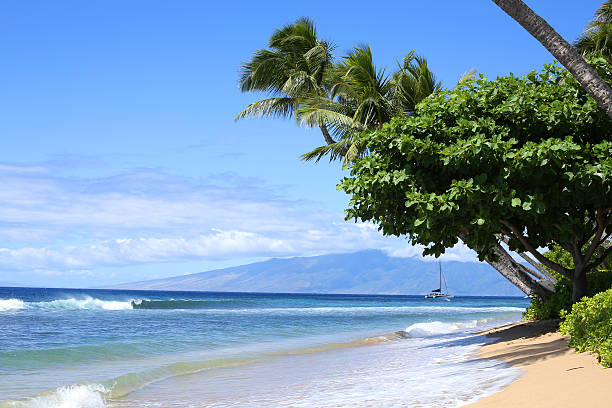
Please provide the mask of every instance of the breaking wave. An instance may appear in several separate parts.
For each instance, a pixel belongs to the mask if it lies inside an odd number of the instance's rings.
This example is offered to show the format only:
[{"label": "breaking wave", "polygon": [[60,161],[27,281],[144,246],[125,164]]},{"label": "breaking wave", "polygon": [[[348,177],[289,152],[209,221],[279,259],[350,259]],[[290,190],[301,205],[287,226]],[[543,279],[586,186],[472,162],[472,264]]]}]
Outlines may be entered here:
[{"label": "breaking wave", "polygon": [[93,384],[75,384],[61,387],[53,391],[46,392],[33,397],[21,400],[0,402],[0,408],[83,408],[106,408],[105,396],[109,391],[101,384],[91,383]]},{"label": "breaking wave", "polygon": [[17,299],[0,300],[0,311],[23,310],[21,309],[36,310],[119,310],[132,309],[132,304],[128,301],[124,301],[104,300],[88,297],[81,299],[70,298],[66,299],[58,299],[50,301],[38,302],[27,302]]},{"label": "breaking wave", "polygon": [[17,299],[0,299],[0,312],[7,311],[19,310],[24,308],[26,303],[21,300]]},{"label": "breaking wave", "polygon": [[409,326],[401,333],[402,337],[408,338],[429,337],[429,336],[442,335],[454,333],[468,329],[473,329],[483,325],[490,321],[492,319],[483,319],[479,320],[473,320],[461,322],[440,322],[442,321],[424,322],[416,323]]},{"label": "breaking wave", "polygon": [[16,400],[10,400],[0,401],[0,408],[107,408],[106,402],[110,399],[118,398],[150,384],[169,378],[217,368],[224,368],[240,366],[255,361],[254,359],[238,358],[227,358],[214,360],[191,362],[178,362],[136,373],[130,373],[102,383],[82,383],[68,385],[27,398]]}]

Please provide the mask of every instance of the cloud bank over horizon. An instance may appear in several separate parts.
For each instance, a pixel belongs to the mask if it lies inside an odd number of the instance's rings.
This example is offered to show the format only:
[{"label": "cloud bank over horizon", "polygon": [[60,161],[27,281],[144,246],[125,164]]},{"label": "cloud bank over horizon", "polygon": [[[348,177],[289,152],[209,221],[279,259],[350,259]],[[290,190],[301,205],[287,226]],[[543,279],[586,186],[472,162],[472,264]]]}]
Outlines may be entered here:
[{"label": "cloud bank over horizon", "polygon": [[[83,177],[65,176],[50,164],[18,165],[0,164],[3,187],[0,191],[0,270],[4,271],[3,280],[10,280],[20,272],[47,274],[82,274],[106,267],[124,267],[143,264],[192,262],[197,260],[237,262],[241,259],[258,259],[354,252],[365,249],[379,249],[394,257],[421,257],[422,248],[409,245],[405,239],[382,236],[374,225],[344,221],[342,213],[325,210],[319,202],[290,199],[283,186],[271,186],[256,178],[242,177],[234,173],[215,174],[203,179],[181,177],[153,169],[140,169],[104,177],[96,176]],[[470,262],[477,260],[474,252],[460,244],[443,255],[443,259]]]}]

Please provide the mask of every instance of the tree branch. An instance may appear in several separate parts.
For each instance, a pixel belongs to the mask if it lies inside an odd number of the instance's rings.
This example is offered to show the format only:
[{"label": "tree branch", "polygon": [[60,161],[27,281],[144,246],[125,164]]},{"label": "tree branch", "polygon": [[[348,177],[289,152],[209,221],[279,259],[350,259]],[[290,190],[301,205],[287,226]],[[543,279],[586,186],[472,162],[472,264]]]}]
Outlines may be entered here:
[{"label": "tree branch", "polygon": [[591,243],[588,248],[584,256],[584,263],[588,263],[593,254],[595,250],[600,244],[600,240],[603,234],[605,229],[605,225],[602,213],[600,209],[596,214],[597,229],[594,236],[591,241]]},{"label": "tree branch", "polygon": [[586,272],[601,264],[612,252],[612,246],[609,246],[603,253],[603,254],[598,257],[590,264],[585,267],[584,270]]},{"label": "tree branch", "polygon": [[500,220],[500,222],[508,228],[513,234],[523,245],[539,262],[553,270],[571,279],[572,271],[568,269],[557,263],[550,260],[537,251],[537,249],[526,240],[524,236],[520,233],[514,225],[505,220]]}]

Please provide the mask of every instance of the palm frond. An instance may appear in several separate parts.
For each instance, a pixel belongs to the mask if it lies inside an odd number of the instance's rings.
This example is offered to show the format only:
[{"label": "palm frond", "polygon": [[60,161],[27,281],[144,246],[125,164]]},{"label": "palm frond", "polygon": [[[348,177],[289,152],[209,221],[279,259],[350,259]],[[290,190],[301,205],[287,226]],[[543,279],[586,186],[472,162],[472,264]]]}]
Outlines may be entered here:
[{"label": "palm frond", "polygon": [[600,53],[610,61],[612,61],[612,0],[607,0],[595,13],[593,20],[591,20],[584,31],[573,44],[584,54],[595,53]]},{"label": "palm frond", "polygon": [[288,117],[292,116],[296,108],[296,102],[295,98],[285,97],[283,98],[269,98],[255,102],[249,105],[235,117],[236,121],[246,118],[251,117]]},{"label": "palm frond", "polygon": [[353,118],[343,113],[335,111],[328,106],[327,107],[319,105],[320,106],[302,106],[297,110],[296,117],[299,124],[306,127],[317,127],[322,125],[333,124],[335,127],[353,131],[359,131],[363,130],[363,126],[359,123],[354,121]]},{"label": "palm frond", "polygon": [[363,156],[367,154],[367,147],[362,139],[344,139],[330,145],[320,146],[300,156],[303,161],[313,161],[317,162],[326,156],[328,156],[330,162],[341,159],[345,164]]},{"label": "palm frond", "polygon": [[404,59],[399,69],[393,76],[391,80],[392,95],[393,105],[395,110],[409,115],[413,113],[416,106],[419,102],[433,94],[439,93],[442,89],[442,83],[437,80],[435,75],[429,68],[426,59],[416,54],[413,49]]},{"label": "palm frond", "polygon": [[278,92],[283,83],[286,82],[288,75],[286,71],[287,60],[285,56],[276,52],[269,50],[263,49],[257,51],[249,61],[242,65],[239,80],[239,87],[242,92],[253,91],[274,92]]},{"label": "palm frond", "polygon": [[333,144],[320,146],[316,148],[309,152],[303,154],[299,157],[304,161],[313,161],[318,162],[327,155],[330,162],[340,159],[344,159],[352,144],[351,140],[342,140]]},{"label": "palm frond", "polygon": [[455,87],[459,87],[462,85],[475,78],[477,73],[477,70],[473,68],[468,71],[463,73],[459,79]]}]

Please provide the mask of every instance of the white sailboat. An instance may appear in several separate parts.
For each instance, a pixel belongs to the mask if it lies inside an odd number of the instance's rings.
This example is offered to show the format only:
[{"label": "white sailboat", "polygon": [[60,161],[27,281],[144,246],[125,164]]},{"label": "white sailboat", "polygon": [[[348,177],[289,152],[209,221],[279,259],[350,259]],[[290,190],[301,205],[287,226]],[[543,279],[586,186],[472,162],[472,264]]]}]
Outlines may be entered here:
[{"label": "white sailboat", "polygon": [[[448,289],[447,287],[446,280],[442,272],[440,261],[439,264],[439,288],[431,290],[430,294],[425,295],[425,298],[434,299],[444,299],[448,300],[454,297],[453,295],[448,293]],[[442,292],[442,281],[444,281],[445,292]]]}]

